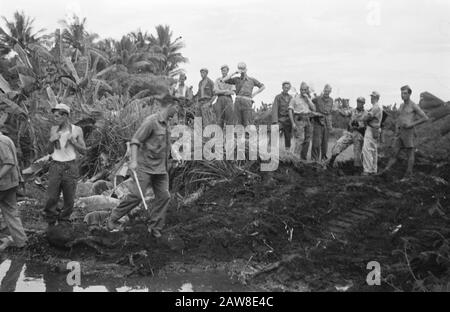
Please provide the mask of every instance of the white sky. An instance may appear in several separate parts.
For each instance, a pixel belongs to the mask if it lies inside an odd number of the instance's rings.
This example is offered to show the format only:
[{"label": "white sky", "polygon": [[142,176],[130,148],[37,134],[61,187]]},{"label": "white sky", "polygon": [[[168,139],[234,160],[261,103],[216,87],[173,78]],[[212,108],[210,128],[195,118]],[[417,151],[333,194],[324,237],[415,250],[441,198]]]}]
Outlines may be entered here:
[{"label": "white sky", "polygon": [[316,91],[320,91],[327,82],[333,86],[332,96],[349,98],[353,107],[358,96],[368,96],[372,90],[380,91],[382,105],[401,101],[399,88],[407,83],[413,88],[413,100],[419,101],[419,92],[428,91],[445,100],[450,100],[450,0],[341,0],[281,0],[273,1],[239,0],[216,1],[206,0],[81,0],[77,1],[45,0],[0,0],[0,14],[10,19],[15,10],[23,10],[35,19],[36,28],[42,27],[52,31],[59,26],[58,21],[71,12],[87,17],[87,30],[98,33],[102,38],[110,37],[118,39],[123,35],[139,28],[154,33],[154,27],[159,24],[169,24],[173,30],[175,38],[181,35],[187,47],[182,51],[191,61],[185,65],[189,84],[197,90],[200,67],[208,67],[212,80],[220,76],[220,66],[225,63],[235,70],[238,61],[245,61],[249,69],[248,73],[266,85],[267,89],[255,99],[255,103],[272,101],[274,96],[280,92],[282,81],[289,79],[298,90],[302,79],[310,83]]}]

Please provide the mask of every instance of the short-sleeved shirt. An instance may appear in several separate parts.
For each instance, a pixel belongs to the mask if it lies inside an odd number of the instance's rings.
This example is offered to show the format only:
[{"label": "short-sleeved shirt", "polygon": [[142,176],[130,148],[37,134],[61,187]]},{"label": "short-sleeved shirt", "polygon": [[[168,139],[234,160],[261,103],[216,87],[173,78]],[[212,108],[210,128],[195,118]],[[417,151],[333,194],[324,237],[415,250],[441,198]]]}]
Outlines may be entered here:
[{"label": "short-sleeved shirt", "polygon": [[309,104],[307,100],[306,100],[300,95],[295,95],[292,99],[289,104],[289,109],[292,109],[294,114],[300,114],[305,115],[311,112],[311,109]]},{"label": "short-sleeved shirt", "polygon": [[225,83],[227,83],[232,84],[236,86],[236,95],[240,96],[251,97],[253,92],[253,88],[256,87],[260,88],[264,85],[261,83],[256,79],[251,77],[245,76],[244,78],[238,77],[231,78],[225,81]]},{"label": "short-sleeved shirt", "polygon": [[163,174],[167,173],[167,163],[171,147],[170,140],[170,130],[166,122],[159,113],[147,117],[132,138],[131,143],[139,146],[137,160],[139,169],[146,173],[153,174]]},{"label": "short-sleeved shirt", "polygon": [[173,91],[173,95],[178,98],[180,98],[184,97],[188,99],[192,99],[193,95],[191,89],[191,88],[186,85],[180,86],[182,85],[177,84],[174,88]]},{"label": "short-sleeved shirt", "polygon": [[366,119],[367,123],[367,125],[373,128],[377,128],[376,129],[380,128],[382,119],[383,112],[379,104],[377,103],[378,104],[374,104],[372,108],[368,111]]},{"label": "short-sleeved shirt", "polygon": [[325,117],[314,117],[313,121],[314,120],[320,124],[327,127],[329,129],[333,128],[332,127],[332,118],[331,114],[333,106],[333,99],[330,97],[326,98],[322,96],[319,96],[313,100],[314,105],[315,103],[316,111],[325,115]]},{"label": "short-sleeved shirt", "polygon": [[214,95],[214,83],[210,78],[206,77],[206,78],[201,80],[199,83],[199,87],[197,95],[199,100],[204,99],[211,99]]},{"label": "short-sleeved shirt", "polygon": [[288,112],[289,104],[292,100],[292,96],[288,94],[286,95],[285,95],[281,93],[275,97],[274,102],[272,108],[272,122],[275,123],[279,121],[279,119],[282,121],[288,121],[289,119],[289,110]]},{"label": "short-sleeved shirt", "polygon": [[12,140],[8,137],[0,133],[0,166],[7,165],[14,165],[3,177],[0,181],[0,191],[8,190],[19,185],[19,173],[16,149]]}]

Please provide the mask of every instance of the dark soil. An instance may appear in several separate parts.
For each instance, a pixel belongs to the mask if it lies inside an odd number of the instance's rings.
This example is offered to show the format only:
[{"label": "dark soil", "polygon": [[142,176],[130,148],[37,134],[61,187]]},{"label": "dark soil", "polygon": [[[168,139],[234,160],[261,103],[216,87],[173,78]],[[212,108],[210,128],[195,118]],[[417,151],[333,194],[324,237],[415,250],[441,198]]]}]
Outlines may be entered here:
[{"label": "dark soil", "polygon": [[[278,171],[268,174],[257,173],[255,177],[239,176],[228,182],[219,183],[209,189],[194,203],[188,206],[172,204],[163,237],[157,240],[149,235],[143,222],[138,219],[130,221],[123,232],[111,233],[101,230],[90,231],[82,222],[83,212],[75,211],[77,218],[72,227],[51,229],[46,236],[40,214],[45,196],[36,186],[29,186],[27,193],[38,201],[20,205],[21,213],[26,228],[31,230],[29,246],[19,255],[60,266],[70,259],[87,263],[87,271],[111,264],[115,264],[114,274],[133,275],[149,275],[161,270],[172,268],[175,263],[182,263],[184,267],[222,263],[228,263],[227,271],[242,281],[270,290],[295,290],[334,291],[342,289],[366,291],[421,290],[444,290],[449,281],[450,195],[449,181],[450,165],[446,163],[438,165],[418,161],[415,178],[406,182],[398,182],[405,167],[401,163],[391,175],[384,178],[357,176],[351,162],[341,163],[338,169],[327,170],[312,164],[280,164]],[[366,267],[370,261],[378,261],[381,266],[381,286],[368,286],[365,279],[370,271]]]}]

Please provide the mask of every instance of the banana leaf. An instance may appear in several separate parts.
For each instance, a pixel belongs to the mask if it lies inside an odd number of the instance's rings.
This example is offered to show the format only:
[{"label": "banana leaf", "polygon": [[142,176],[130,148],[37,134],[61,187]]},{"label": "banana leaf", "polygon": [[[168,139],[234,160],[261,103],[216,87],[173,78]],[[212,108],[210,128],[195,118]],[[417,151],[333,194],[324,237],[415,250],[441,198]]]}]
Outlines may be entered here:
[{"label": "banana leaf", "polygon": [[54,61],[55,58],[54,57],[47,49],[38,44],[30,44],[27,46],[39,56],[49,61]]},{"label": "banana leaf", "polygon": [[26,112],[18,105],[14,102],[8,99],[5,94],[0,93],[0,107],[1,109],[13,114],[19,115],[21,114],[26,116]]},{"label": "banana leaf", "polygon": [[0,73],[0,89],[5,93],[11,92],[12,90],[8,82],[4,79],[2,75]]},{"label": "banana leaf", "polygon": [[76,83],[72,80],[66,77],[63,77],[62,76],[61,81],[68,86],[72,87],[74,89],[78,89],[78,87],[77,83]]},{"label": "banana leaf", "polygon": [[77,85],[80,81],[80,79],[76,70],[70,58],[68,57],[66,57],[65,59],[64,57],[64,61],[69,70],[71,74],[75,80],[75,81]]},{"label": "banana leaf", "polygon": [[101,59],[106,63],[109,64],[109,59],[107,55],[101,51],[95,48],[89,46],[88,51],[93,54],[97,57]]},{"label": "banana leaf", "polygon": [[112,65],[104,69],[98,73],[94,75],[94,78],[97,78],[111,71],[116,69],[116,65]]},{"label": "banana leaf", "polygon": [[23,88],[27,88],[34,84],[36,81],[36,79],[32,77],[23,75],[19,73],[20,86]]},{"label": "banana leaf", "polygon": [[49,100],[49,103],[52,108],[56,106],[58,103],[58,101],[51,87],[50,86],[46,89]]},{"label": "banana leaf", "polygon": [[26,53],[22,48],[20,45],[16,44],[14,47],[14,51],[18,54],[19,58],[19,59],[23,65],[25,65],[27,68],[32,69],[32,66],[28,58]]}]

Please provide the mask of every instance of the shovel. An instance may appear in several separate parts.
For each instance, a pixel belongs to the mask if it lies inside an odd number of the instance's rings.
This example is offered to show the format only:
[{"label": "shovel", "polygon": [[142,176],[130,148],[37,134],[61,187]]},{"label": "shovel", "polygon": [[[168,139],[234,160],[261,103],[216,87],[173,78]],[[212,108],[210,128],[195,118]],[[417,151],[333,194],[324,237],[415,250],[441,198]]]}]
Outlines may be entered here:
[{"label": "shovel", "polygon": [[148,209],[143,192],[140,185],[137,175],[136,171],[135,170],[131,170],[135,179],[140,195],[144,205],[145,210],[149,210]]}]

